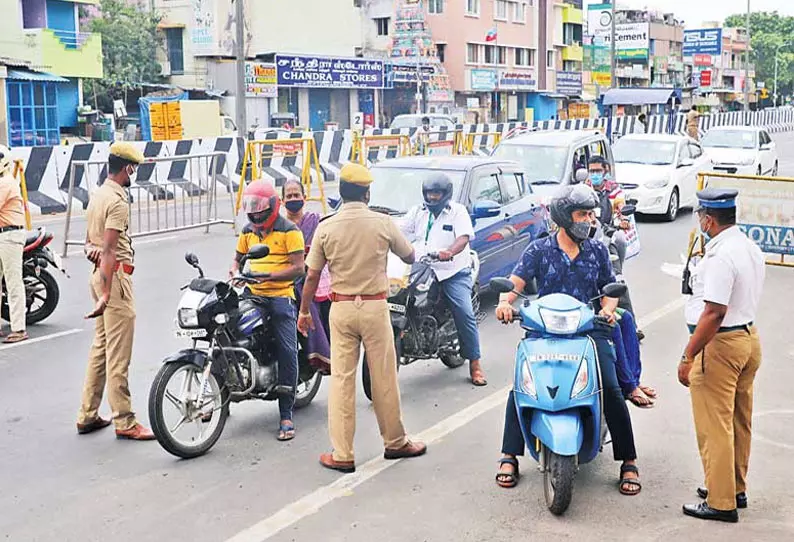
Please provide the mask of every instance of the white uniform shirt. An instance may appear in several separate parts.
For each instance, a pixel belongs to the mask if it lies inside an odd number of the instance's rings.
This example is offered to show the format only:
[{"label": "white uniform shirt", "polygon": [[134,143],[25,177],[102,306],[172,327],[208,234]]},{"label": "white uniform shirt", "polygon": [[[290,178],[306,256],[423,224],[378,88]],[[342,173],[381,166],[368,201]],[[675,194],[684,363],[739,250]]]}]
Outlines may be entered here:
[{"label": "white uniform shirt", "polygon": [[705,308],[705,301],[727,306],[727,312],[721,326],[726,327],[745,325],[755,321],[765,279],[765,258],[758,246],[745,236],[738,227],[734,226],[720,233],[707,244],[705,256],[692,270],[691,284],[693,293],[686,306],[685,314],[688,325],[696,325]]},{"label": "white uniform shirt", "polygon": [[[473,226],[468,212],[464,206],[458,203],[450,202],[442,212],[430,222],[432,213],[423,205],[412,208],[405,217],[401,228],[404,234],[415,247],[418,259],[421,255],[442,250],[448,250],[454,243],[456,239],[462,236],[468,236],[470,241],[475,237]],[[438,280],[442,281],[471,266],[472,260],[467,246],[464,250],[455,256],[448,262],[434,262],[432,267]]]}]

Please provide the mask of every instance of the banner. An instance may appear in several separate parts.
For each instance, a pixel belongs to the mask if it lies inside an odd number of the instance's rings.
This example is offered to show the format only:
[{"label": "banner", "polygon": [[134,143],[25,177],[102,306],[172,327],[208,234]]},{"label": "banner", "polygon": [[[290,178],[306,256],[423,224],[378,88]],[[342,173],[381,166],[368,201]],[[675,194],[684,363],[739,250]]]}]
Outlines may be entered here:
[{"label": "banner", "polygon": [[496,70],[478,69],[472,69],[470,72],[470,88],[474,91],[495,91],[498,82]]},{"label": "banner", "polygon": [[333,58],[286,55],[276,55],[277,86],[292,87],[340,88],[354,89],[359,88],[384,88],[384,65],[382,60],[355,58]]},{"label": "banner", "polygon": [[532,91],[537,90],[537,80],[533,71],[516,71],[500,70],[498,77],[498,89],[503,90]]},{"label": "banner", "polygon": [[616,54],[618,59],[630,59],[635,60],[648,58],[650,38],[649,37],[649,23],[626,23],[616,25],[615,33],[616,45]]},{"label": "banner", "polygon": [[277,81],[276,68],[274,64],[255,62],[245,62],[246,97],[271,98],[276,98],[278,95],[276,81]]},{"label": "banner", "polygon": [[191,5],[193,13],[192,27],[190,31],[190,41],[192,54],[198,56],[215,54],[216,44],[215,46],[217,32],[216,13],[217,8],[215,0],[191,0]]},{"label": "banner", "polygon": [[794,255],[794,181],[778,180],[773,181],[752,179],[738,179],[714,177],[707,177],[707,185],[711,187],[734,188],[740,192],[737,201],[737,223],[741,230],[766,253]]},{"label": "banner", "polygon": [[558,93],[570,96],[576,96],[581,95],[583,89],[582,72],[564,71],[558,71],[556,74],[556,89]]},{"label": "banner", "polygon": [[695,54],[711,55],[716,57],[720,57],[722,52],[722,28],[716,28],[712,29],[700,29],[684,30],[683,56],[687,57],[697,55]]}]

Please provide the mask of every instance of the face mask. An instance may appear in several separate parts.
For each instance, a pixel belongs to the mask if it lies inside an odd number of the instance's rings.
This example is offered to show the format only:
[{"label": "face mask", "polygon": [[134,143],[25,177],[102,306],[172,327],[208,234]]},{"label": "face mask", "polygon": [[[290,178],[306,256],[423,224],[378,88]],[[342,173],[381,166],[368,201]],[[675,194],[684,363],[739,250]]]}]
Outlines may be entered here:
[{"label": "face mask", "polygon": [[706,243],[708,243],[712,238],[708,233],[707,231],[703,229],[699,221],[698,226],[698,227],[702,236],[703,236]]},{"label": "face mask", "polygon": [[248,216],[249,221],[254,224],[262,224],[266,222],[272,213],[272,209],[270,209],[257,213],[249,213]]},{"label": "face mask", "polygon": [[595,186],[600,186],[604,181],[604,174],[599,172],[600,173],[591,173],[590,176],[591,183]]},{"label": "face mask", "polygon": [[305,200],[291,200],[284,203],[285,207],[292,213],[297,213],[303,208],[305,204]]},{"label": "face mask", "polygon": [[573,241],[580,243],[594,236],[597,229],[588,222],[574,222],[570,227],[566,229],[566,232]]}]

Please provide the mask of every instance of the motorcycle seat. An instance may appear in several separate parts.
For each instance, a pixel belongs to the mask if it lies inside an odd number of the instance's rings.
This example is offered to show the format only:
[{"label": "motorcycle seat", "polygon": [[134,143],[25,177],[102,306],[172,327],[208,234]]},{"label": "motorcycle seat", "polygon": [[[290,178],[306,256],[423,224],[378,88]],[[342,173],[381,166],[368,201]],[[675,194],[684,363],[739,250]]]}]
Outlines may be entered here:
[{"label": "motorcycle seat", "polygon": [[34,231],[29,231],[25,233],[27,233],[25,241],[25,247],[31,245],[37,241],[41,235],[41,232],[38,230]]}]

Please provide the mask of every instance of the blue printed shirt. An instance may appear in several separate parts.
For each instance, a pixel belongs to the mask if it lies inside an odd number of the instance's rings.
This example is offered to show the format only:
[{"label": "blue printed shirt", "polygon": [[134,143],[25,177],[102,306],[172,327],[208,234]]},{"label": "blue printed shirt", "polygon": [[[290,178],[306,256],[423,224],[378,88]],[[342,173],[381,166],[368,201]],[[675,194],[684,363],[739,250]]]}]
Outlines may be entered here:
[{"label": "blue printed shirt", "polygon": [[607,248],[603,243],[589,239],[580,244],[580,254],[572,261],[559,245],[555,234],[533,241],[524,252],[512,273],[528,283],[534,278],[537,280],[539,298],[554,293],[561,293],[569,295],[584,303],[600,295],[601,290],[605,285],[616,281]]}]

